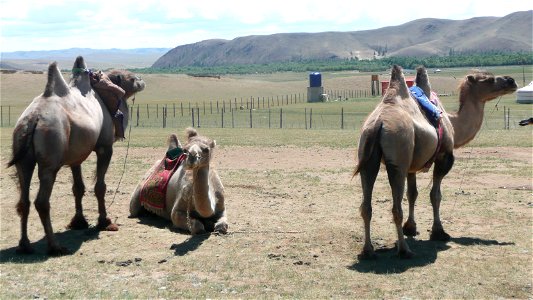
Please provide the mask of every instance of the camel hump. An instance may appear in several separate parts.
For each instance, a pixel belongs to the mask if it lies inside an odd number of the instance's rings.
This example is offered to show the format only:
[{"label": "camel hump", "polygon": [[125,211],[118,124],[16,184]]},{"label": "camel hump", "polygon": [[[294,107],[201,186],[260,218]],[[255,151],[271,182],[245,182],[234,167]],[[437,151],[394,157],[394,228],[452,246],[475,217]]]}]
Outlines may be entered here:
[{"label": "camel hump", "polygon": [[187,129],[186,127],[185,134],[188,139],[191,139],[193,137],[198,136],[198,132],[196,131],[197,130],[191,127],[188,127]]},{"label": "camel hump", "polygon": [[417,71],[416,77],[415,81],[416,85],[424,91],[425,95],[429,97],[429,96],[431,92],[431,86],[429,80],[429,79],[426,68],[424,66],[420,66],[416,69]]},{"label": "camel hump", "polygon": [[177,148],[182,148],[182,146],[180,142],[175,134],[170,134],[167,140],[168,148],[168,150],[171,150]]},{"label": "camel hump", "polygon": [[403,68],[398,65],[393,65],[391,72],[390,86],[391,88],[395,88],[398,92],[398,94],[403,97],[401,98],[405,98],[409,97],[408,87],[407,86],[403,73]]},{"label": "camel hump", "polygon": [[84,62],[84,58],[82,56],[78,56],[75,61],[73,68],[73,69],[77,68],[85,70],[87,67],[86,63]]},{"label": "camel hump", "polygon": [[61,97],[65,96],[69,94],[69,90],[68,86],[63,77],[57,65],[57,62],[52,62],[48,68],[48,75],[47,82],[43,96],[46,97],[50,97],[53,93]]}]

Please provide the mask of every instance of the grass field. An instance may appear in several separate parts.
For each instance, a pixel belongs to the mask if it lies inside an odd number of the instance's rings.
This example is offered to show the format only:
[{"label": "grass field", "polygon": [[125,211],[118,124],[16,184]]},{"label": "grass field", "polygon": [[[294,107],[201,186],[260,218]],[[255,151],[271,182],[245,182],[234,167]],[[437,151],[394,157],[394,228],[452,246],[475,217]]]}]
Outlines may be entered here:
[{"label": "grass field", "polygon": [[[431,178],[428,173],[418,174],[419,198],[416,209],[419,235],[407,241],[417,256],[407,261],[395,257],[390,188],[383,169],[380,173],[374,192],[372,234],[379,258],[374,261],[360,261],[357,257],[363,245],[363,226],[358,210],[362,195],[358,177],[352,178],[360,124],[378,99],[351,99],[341,102],[288,105],[282,109],[297,111],[312,108],[315,115],[338,112],[341,107],[353,118],[344,130],[331,127],[307,129],[295,125],[291,129],[200,127],[199,132],[217,140],[214,164],[225,184],[229,230],[228,235],[206,235],[193,237],[173,231],[169,223],[154,217],[128,219],[129,196],[146,170],[164,154],[166,137],[173,131],[181,138],[185,125],[132,127],[128,141],[117,143],[107,177],[107,212],[119,226],[119,232],[98,232],[94,228],[78,231],[64,229],[74,213],[70,171],[64,168],[59,173],[51,199],[53,224],[58,240],[73,253],[62,257],[47,257],[43,229],[33,206],[30,213],[29,236],[36,250],[34,255],[20,256],[15,254],[20,232],[19,219],[14,209],[18,196],[13,169],[2,168],[0,174],[0,299],[27,298],[41,299],[118,298],[123,299],[156,298],[405,298],[529,299],[533,297],[531,260],[533,248],[532,127],[511,126],[510,130],[503,130],[503,105],[526,116],[533,116],[532,105],[517,105],[511,95],[486,104],[485,124],[474,141],[456,152],[456,164],[443,182],[442,221],[452,240],[446,243],[428,241],[432,218],[429,196]],[[147,89],[136,99],[139,104],[171,104],[175,100],[168,95],[180,92],[184,99],[201,102],[219,93],[221,99],[241,96],[291,94],[306,86],[306,74],[259,75],[226,78],[228,86],[213,79],[202,80],[178,75],[147,75]],[[44,88],[43,75],[20,75],[16,81],[2,73],[2,105],[12,105],[22,110],[28,102]],[[85,214],[93,227],[97,218],[97,204],[92,188],[94,182],[95,156],[91,155],[82,168],[87,191],[84,201]],[[3,126],[0,133],[0,162],[4,167],[11,154],[11,127]],[[432,78],[434,89],[442,81],[453,87],[467,70],[453,70]],[[337,85],[337,89],[349,89],[345,84],[363,75],[330,74],[325,84]],[[442,97],[449,111],[457,106],[453,97]],[[508,69],[515,78],[521,78],[521,68]],[[34,175],[31,194],[35,198],[38,182]],[[360,85],[369,83],[366,74]]]}]

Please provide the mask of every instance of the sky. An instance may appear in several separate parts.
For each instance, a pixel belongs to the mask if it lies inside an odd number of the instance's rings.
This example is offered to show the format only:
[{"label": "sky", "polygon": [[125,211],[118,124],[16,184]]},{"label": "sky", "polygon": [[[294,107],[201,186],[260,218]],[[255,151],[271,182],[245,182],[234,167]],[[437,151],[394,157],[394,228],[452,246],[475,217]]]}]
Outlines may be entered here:
[{"label": "sky", "polygon": [[482,0],[447,0],[443,1],[423,0],[394,1],[388,0],[373,1],[369,0],[294,0],[168,0],[106,0],[0,0],[0,52],[48,50],[79,48],[107,49],[112,48],[130,49],[135,48],[171,48],[208,39],[231,39],[242,36],[294,32],[357,31],[400,25],[413,20],[424,18],[434,18],[460,20],[476,17],[492,16],[501,17],[513,12],[533,9],[533,2],[529,0],[490,1]]}]

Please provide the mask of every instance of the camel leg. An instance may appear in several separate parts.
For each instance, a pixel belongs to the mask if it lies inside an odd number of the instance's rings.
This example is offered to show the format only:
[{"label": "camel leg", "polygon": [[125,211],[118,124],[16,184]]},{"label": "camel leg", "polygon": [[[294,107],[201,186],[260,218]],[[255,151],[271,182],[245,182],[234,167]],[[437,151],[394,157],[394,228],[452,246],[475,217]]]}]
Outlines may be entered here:
[{"label": "camel leg", "polygon": [[175,227],[181,230],[190,232],[192,235],[196,235],[206,233],[205,228],[201,221],[197,220],[196,218],[188,217],[187,211],[182,211],[177,209],[171,212],[171,220]]},{"label": "camel leg", "polygon": [[371,203],[373,188],[380,167],[381,151],[377,146],[366,163],[360,170],[360,175],[363,194],[363,201],[360,206],[360,212],[364,222],[365,240],[362,252],[360,253],[359,257],[363,259],[372,259],[377,258],[371,241],[370,226],[372,215],[372,207]]},{"label": "camel leg", "polygon": [[402,258],[411,258],[414,254],[409,248],[405,240],[402,228],[403,217],[402,204],[402,200],[404,192],[406,175],[404,171],[400,168],[388,162],[386,165],[389,182],[392,190],[393,204],[392,210],[393,218],[396,227],[398,238],[397,246],[398,248],[398,255]]},{"label": "camel leg", "polygon": [[95,194],[97,198],[98,204],[98,208],[99,216],[97,226],[100,230],[117,231],[118,229],[117,225],[112,223],[110,219],[107,216],[105,204],[106,185],[105,180],[105,175],[107,171],[112,155],[113,151],[112,147],[101,147],[96,150],[97,158],[96,183],[94,188]]},{"label": "camel leg", "polygon": [[24,254],[30,254],[34,252],[29,240],[27,233],[27,226],[28,218],[30,207],[30,199],[29,201],[30,187],[31,180],[35,167],[35,162],[32,158],[32,161],[24,160],[20,163],[16,164],[17,171],[17,175],[19,180],[20,190],[20,198],[17,204],[16,209],[21,219],[21,236],[18,247],[16,250],[17,253]]},{"label": "camel leg", "polygon": [[409,236],[417,236],[417,231],[414,212],[415,207],[415,203],[418,195],[416,180],[416,173],[409,173],[407,176],[407,194],[409,205],[409,215],[407,220],[403,226],[403,231],[404,235]]},{"label": "camel leg", "polygon": [[82,176],[81,170],[81,166],[80,165],[76,166],[71,166],[71,170],[73,177],[73,183],[72,190],[75,197],[75,210],[76,208],[75,216],[71,220],[67,228],[78,230],[76,229],[88,229],[89,225],[84,216],[83,213],[82,199],[84,195],[85,191],[85,187]]},{"label": "camel leg", "polygon": [[51,222],[50,213],[50,198],[58,170],[52,170],[48,168],[39,168],[38,174],[39,176],[40,184],[38,194],[34,204],[41,220],[48,243],[48,255],[63,255],[68,253],[68,250],[58,244],[55,238]]},{"label": "camel leg", "polygon": [[431,233],[430,240],[446,241],[450,240],[450,235],[445,232],[442,225],[440,218],[440,203],[442,198],[441,189],[440,189],[442,180],[452,167],[454,162],[454,157],[452,153],[446,153],[442,159],[435,161],[435,165],[433,175],[433,185],[430,194],[431,203],[433,208],[433,215],[434,219]]}]

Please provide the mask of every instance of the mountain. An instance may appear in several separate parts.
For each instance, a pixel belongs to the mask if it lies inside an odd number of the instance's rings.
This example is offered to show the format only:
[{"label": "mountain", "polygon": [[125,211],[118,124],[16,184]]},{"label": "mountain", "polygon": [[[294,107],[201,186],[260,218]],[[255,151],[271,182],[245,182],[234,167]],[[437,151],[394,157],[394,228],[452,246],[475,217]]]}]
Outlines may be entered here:
[{"label": "mountain", "polygon": [[50,61],[57,61],[61,69],[70,69],[75,59],[78,55],[82,55],[85,59],[91,68],[103,69],[112,68],[136,68],[149,67],[160,57],[170,49],[166,48],[148,48],[126,49],[101,49],[79,48],[70,48],[72,49],[41,51],[26,51],[6,52],[0,53],[1,57],[0,68],[5,69],[36,70],[46,70]]},{"label": "mountain", "polygon": [[477,52],[498,50],[503,51],[533,51],[533,10],[513,13],[503,17],[480,17],[463,20],[453,20],[430,18],[419,19],[397,26],[391,26],[372,30],[344,32],[296,33],[286,33],[261,36],[257,35],[241,37],[231,40],[215,39],[179,46],[170,50],[151,65],[156,68],[167,68],[189,66],[208,66],[234,64],[257,64],[314,59],[349,58],[368,59],[385,56],[415,56],[448,55],[450,51],[461,52],[466,51]]}]

